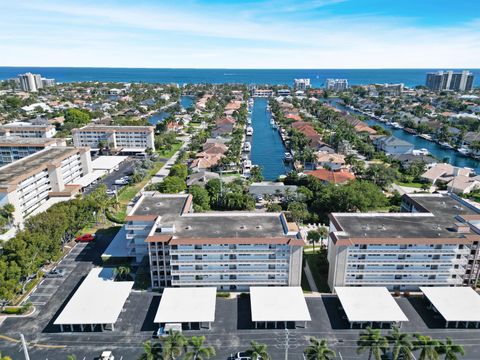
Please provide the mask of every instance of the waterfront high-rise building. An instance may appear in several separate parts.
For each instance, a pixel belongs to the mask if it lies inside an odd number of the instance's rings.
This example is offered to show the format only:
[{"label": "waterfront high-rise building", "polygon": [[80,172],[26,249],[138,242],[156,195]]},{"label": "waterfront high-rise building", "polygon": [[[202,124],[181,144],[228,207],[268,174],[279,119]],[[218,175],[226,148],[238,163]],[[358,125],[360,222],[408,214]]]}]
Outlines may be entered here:
[{"label": "waterfront high-rise building", "polygon": [[294,79],[294,86],[295,90],[306,91],[309,87],[310,89],[310,79],[306,78],[304,79]]},{"label": "waterfront high-rise building", "polygon": [[459,91],[468,91],[472,90],[473,86],[474,76],[470,71],[465,70],[461,72],[445,71],[440,71],[433,73],[427,73],[426,82],[426,86],[430,89],[434,91],[450,90]]},{"label": "waterfront high-rise building", "polygon": [[26,72],[28,73],[18,75],[19,82],[22,90],[28,92],[35,92],[42,88],[43,88],[43,82],[40,74],[33,74],[29,72]]},{"label": "waterfront high-rise building", "polygon": [[327,79],[326,82],[325,87],[327,90],[331,90],[337,92],[339,92],[347,90],[348,86],[348,80],[346,79]]}]

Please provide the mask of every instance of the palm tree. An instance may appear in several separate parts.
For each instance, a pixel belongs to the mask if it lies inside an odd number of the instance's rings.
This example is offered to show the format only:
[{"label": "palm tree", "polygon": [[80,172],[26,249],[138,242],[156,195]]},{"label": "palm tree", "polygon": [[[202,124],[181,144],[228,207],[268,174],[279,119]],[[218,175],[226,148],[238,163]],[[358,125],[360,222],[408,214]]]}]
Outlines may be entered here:
[{"label": "palm tree", "polygon": [[164,360],[174,360],[182,354],[183,350],[187,343],[187,339],[185,337],[181,332],[177,331],[171,331],[167,337],[163,341],[163,354]]},{"label": "palm tree", "polygon": [[162,350],[159,343],[150,341],[147,341],[143,343],[143,347],[144,351],[140,356],[138,359],[141,360],[159,360],[163,359],[162,354]]},{"label": "palm tree", "polygon": [[456,355],[459,354],[464,357],[465,353],[463,346],[453,343],[452,339],[448,337],[447,336],[446,342],[440,344],[438,351],[439,354],[443,354],[445,360],[458,360],[460,356]]},{"label": "palm tree", "polygon": [[357,342],[357,354],[361,354],[368,350],[369,354],[368,359],[371,360],[372,356],[373,356],[375,360],[381,360],[382,353],[387,349],[388,343],[385,337],[381,335],[381,331],[377,329],[372,329],[371,327],[367,327],[365,332],[361,333],[358,341]]},{"label": "palm tree", "polygon": [[328,360],[332,359],[336,357],[336,353],[332,350],[328,348],[327,340],[323,339],[319,340],[314,337],[310,337],[310,345],[305,349],[304,353],[307,360]]},{"label": "palm tree", "polygon": [[123,266],[118,266],[114,271],[115,274],[118,279],[121,280],[127,279],[131,271],[130,267],[126,265],[121,265]]},{"label": "palm tree", "polygon": [[[67,360],[76,360],[76,356],[74,355],[68,355],[67,358]],[[0,360],[2,359],[1,357]]]},{"label": "palm tree", "polygon": [[415,334],[414,350],[420,350],[420,355],[418,360],[439,360],[439,354],[438,352],[439,348],[442,344],[437,340],[433,339],[429,336],[419,334]]},{"label": "palm tree", "polygon": [[8,356],[2,356],[1,351],[0,354],[0,360],[12,360],[12,358]]},{"label": "palm tree", "polygon": [[271,358],[267,350],[267,346],[266,344],[258,343],[255,341],[251,341],[250,345],[250,349],[246,352],[250,354],[252,360],[260,360],[258,359],[266,360],[270,360]]},{"label": "palm tree", "polygon": [[185,357],[184,355],[184,360],[203,360],[208,359],[216,354],[215,350],[213,346],[207,346],[203,347],[205,340],[205,336],[192,336],[188,342],[188,344],[191,348],[190,351],[186,352]]},{"label": "palm tree", "polygon": [[392,360],[400,360],[398,359],[407,360],[412,360],[414,359],[412,351],[413,347],[412,341],[410,339],[410,335],[406,333],[401,333],[398,327],[394,327],[392,331],[386,336],[387,342],[393,346],[392,351],[393,356]]}]

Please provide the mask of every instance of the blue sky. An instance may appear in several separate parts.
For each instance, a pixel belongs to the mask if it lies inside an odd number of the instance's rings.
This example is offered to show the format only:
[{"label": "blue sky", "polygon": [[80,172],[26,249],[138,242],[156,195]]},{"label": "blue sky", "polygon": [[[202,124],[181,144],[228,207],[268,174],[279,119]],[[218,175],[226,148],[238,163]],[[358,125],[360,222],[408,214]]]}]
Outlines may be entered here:
[{"label": "blue sky", "polygon": [[138,67],[250,68],[480,68],[480,0],[273,0],[184,0],[174,1],[152,0],[93,1],[47,0],[0,1],[0,66],[67,66]]}]

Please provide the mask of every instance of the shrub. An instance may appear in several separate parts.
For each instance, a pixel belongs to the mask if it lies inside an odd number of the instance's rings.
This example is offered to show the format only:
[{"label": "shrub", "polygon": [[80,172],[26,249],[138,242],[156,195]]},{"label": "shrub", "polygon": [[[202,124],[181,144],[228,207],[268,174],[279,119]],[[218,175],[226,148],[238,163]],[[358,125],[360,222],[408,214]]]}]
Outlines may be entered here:
[{"label": "shrub", "polygon": [[230,296],[230,292],[217,292],[217,295],[215,296],[222,298],[229,298]]}]

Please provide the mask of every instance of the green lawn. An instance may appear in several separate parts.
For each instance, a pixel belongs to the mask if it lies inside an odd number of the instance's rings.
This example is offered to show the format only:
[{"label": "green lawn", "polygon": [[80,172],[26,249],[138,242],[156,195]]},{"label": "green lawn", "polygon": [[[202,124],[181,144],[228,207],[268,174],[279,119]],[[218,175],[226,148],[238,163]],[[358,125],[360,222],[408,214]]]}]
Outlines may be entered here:
[{"label": "green lawn", "polygon": [[416,182],[407,182],[409,183],[403,182],[398,182],[397,185],[407,187],[409,187],[421,189],[424,184]]},{"label": "green lawn", "polygon": [[307,261],[313,276],[319,292],[330,292],[330,290],[327,282],[328,274],[328,263],[326,257],[326,250],[322,250],[322,252],[308,253],[304,253],[304,257],[306,261]]},{"label": "green lawn", "polygon": [[181,147],[182,146],[182,142],[178,142],[178,143],[173,144],[171,148],[168,150],[161,150],[157,151],[157,153],[160,157],[165,158],[169,158],[173,156]]},{"label": "green lawn", "polygon": [[155,162],[154,166],[148,170],[147,175],[141,182],[131,185],[122,188],[118,195],[118,200],[119,204],[117,209],[111,209],[111,213],[119,220],[124,220],[126,216],[127,207],[130,202],[137,194],[148,182],[165,164],[162,162]]}]

